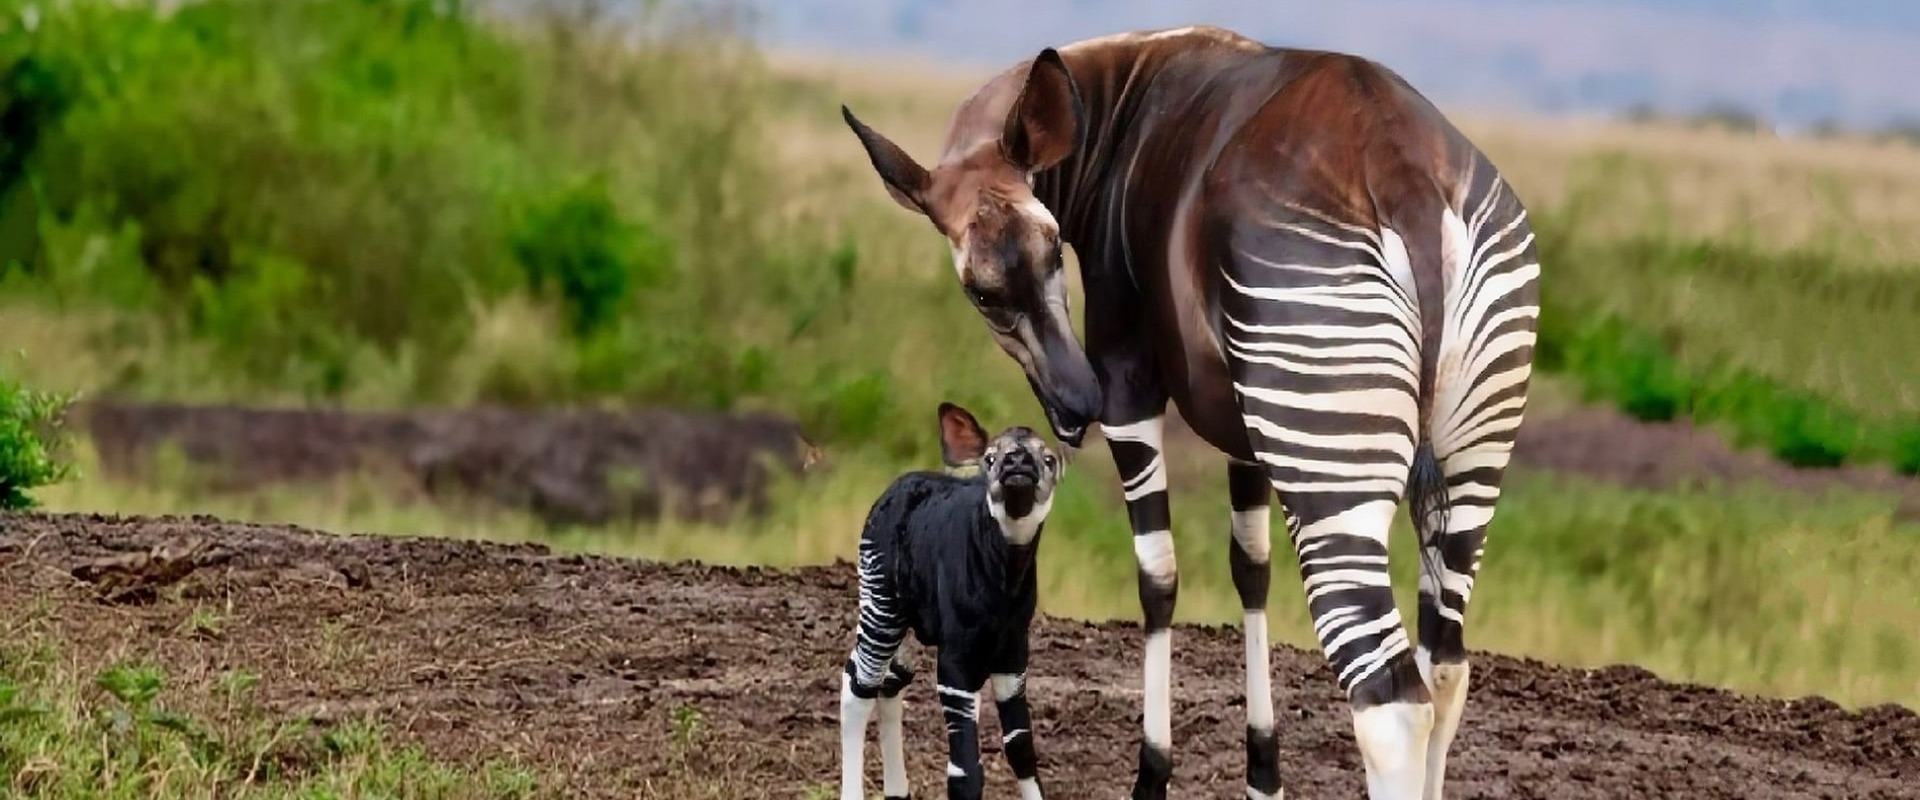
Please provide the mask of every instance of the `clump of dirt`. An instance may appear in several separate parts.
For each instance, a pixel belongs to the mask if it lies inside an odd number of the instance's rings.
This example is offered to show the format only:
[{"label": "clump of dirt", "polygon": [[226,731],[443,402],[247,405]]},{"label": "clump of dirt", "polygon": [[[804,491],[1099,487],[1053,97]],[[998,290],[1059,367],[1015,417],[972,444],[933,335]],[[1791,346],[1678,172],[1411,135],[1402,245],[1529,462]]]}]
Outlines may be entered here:
[{"label": "clump of dirt", "polygon": [[[734,796],[800,797],[834,784],[838,771],[837,689],[857,610],[855,573],[850,564],[790,570],[659,564],[451,540],[332,536],[297,528],[241,525],[201,517],[148,519],[77,515],[0,515],[0,619],[27,619],[76,658],[138,657],[162,664],[188,688],[231,669],[254,671],[268,708],[325,724],[368,715],[438,759],[518,761],[545,776],[541,796],[647,798]],[[1449,765],[1448,796],[1526,798],[1920,798],[1920,714],[1892,705],[1851,712],[1823,699],[1769,700],[1665,681],[1638,668],[1570,669],[1528,660],[1475,653],[1472,695]],[[1050,796],[1125,797],[1139,741],[1139,625],[1068,621],[1044,616],[1037,622],[1030,680],[1035,738]],[[1174,797],[1229,797],[1243,793],[1243,643],[1236,627],[1180,625],[1174,635]],[[1319,654],[1280,645],[1272,653],[1283,781],[1289,798],[1362,797],[1363,778],[1345,703]],[[74,570],[132,553],[183,552],[195,541],[215,542],[228,556],[196,569],[147,604],[110,606]],[[923,678],[906,689],[910,771],[915,796],[940,796],[946,755],[935,689]],[[1015,795],[990,712],[981,725],[990,795]],[[207,594],[225,614],[217,641],[178,632]],[[923,666],[927,653],[911,646],[906,655]],[[877,790],[877,758],[867,770]]]},{"label": "clump of dirt", "polygon": [[163,444],[177,447],[214,490],[250,490],[273,484],[322,482],[372,474],[391,479],[396,495],[422,494],[440,499],[478,499],[532,512],[554,523],[601,523],[616,519],[653,519],[667,513],[687,519],[717,521],[742,508],[753,514],[764,512],[768,489],[776,473],[797,474],[818,454],[794,421],[771,416],[667,411],[527,410],[496,408],[355,413],[315,409],[283,409],[155,404],[93,403],[78,407],[76,416],[100,452],[106,472],[114,477],[137,477]]}]

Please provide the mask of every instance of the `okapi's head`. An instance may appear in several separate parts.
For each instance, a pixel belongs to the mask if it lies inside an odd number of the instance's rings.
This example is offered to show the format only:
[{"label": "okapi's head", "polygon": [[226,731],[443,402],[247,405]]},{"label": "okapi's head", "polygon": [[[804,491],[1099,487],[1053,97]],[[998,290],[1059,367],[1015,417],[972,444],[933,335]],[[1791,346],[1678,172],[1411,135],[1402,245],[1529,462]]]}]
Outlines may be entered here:
[{"label": "okapi's head", "polygon": [[1003,350],[1020,365],[1060,441],[1075,448],[1101,411],[1102,393],[1087,356],[1070,327],[1060,228],[1052,213],[1033,195],[1032,176],[1057,165],[1080,147],[1085,122],[1080,93],[1059,54],[1049,47],[1023,69],[1013,69],[985,84],[958,109],[949,132],[944,156],[932,170],[923,167],[889,139],[867,127],[843,105],[843,117],[859,139],[890,195],[902,206],[925,216],[949,241],[959,283]]},{"label": "okapi's head", "polygon": [[1025,426],[1010,427],[991,439],[973,415],[955,404],[943,402],[938,409],[943,459],[951,472],[966,467],[977,467],[984,475],[987,486],[987,503],[989,511],[1010,543],[1020,546],[1031,544],[1050,508],[1061,468],[1060,461],[1038,433]]}]

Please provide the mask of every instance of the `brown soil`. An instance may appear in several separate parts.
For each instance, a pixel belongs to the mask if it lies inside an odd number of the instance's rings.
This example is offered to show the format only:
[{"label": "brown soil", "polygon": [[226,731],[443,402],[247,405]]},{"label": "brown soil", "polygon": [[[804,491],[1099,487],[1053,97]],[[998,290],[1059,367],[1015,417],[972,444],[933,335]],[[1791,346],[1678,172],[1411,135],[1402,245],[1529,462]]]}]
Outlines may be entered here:
[{"label": "brown soil", "polygon": [[[837,677],[855,615],[855,586],[849,565],[788,571],[662,565],[455,541],[341,536],[186,518],[151,519],[0,515],[0,620],[36,618],[78,659],[127,650],[161,660],[173,675],[206,675],[238,667],[258,672],[270,708],[336,721],[366,712],[439,758],[516,758],[550,775],[547,797],[801,797],[837,776]],[[1478,654],[1466,723],[1451,762],[1450,798],[1920,798],[1920,715],[1891,705],[1851,714],[1824,700],[1774,701],[1667,683],[1637,668],[1578,670]],[[1139,636],[1137,626],[1042,619],[1037,628],[1032,689],[1042,766],[1053,797],[1124,797],[1137,743]],[[1242,646],[1237,629],[1188,627],[1176,632],[1176,797],[1241,797]],[[1280,646],[1273,654],[1284,776],[1289,798],[1358,797],[1364,792],[1348,716],[1318,655]],[[917,797],[942,797],[943,731],[925,676],[907,692],[912,776]],[[992,793],[1012,796],[990,710],[982,720]],[[178,626],[201,603],[230,614],[218,637],[188,636]]]},{"label": "brown soil", "polygon": [[351,413],[323,410],[97,403],[77,408],[79,424],[99,450],[104,469],[113,477],[134,477],[154,463],[151,457],[162,443],[175,445],[216,490],[244,490],[277,483],[322,481],[376,475],[392,483],[395,494],[482,500],[532,512],[552,522],[600,523],[616,518],[654,518],[667,509],[690,519],[719,519],[743,503],[753,513],[763,509],[770,480],[777,472],[797,473],[814,454],[796,423],[773,416],[641,410],[626,412],[484,408],[378,413]]}]

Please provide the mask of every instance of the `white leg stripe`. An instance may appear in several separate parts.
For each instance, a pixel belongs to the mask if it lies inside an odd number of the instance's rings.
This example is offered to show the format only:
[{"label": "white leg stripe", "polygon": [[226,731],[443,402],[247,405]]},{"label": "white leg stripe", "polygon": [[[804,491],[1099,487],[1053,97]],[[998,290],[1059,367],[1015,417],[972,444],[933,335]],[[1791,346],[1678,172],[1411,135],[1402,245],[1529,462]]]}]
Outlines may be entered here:
[{"label": "white leg stripe", "polygon": [[1145,739],[1151,744],[1164,749],[1171,748],[1170,702],[1171,630],[1151,632],[1146,638],[1145,655],[1145,681],[1144,685],[1145,703],[1143,718]]},{"label": "white leg stripe", "polygon": [[1003,702],[1019,695],[1024,691],[1025,676],[1021,674],[993,674],[990,679],[996,701]]},{"label": "white leg stripe", "polygon": [[902,697],[882,698],[878,704],[878,722],[883,768],[883,788],[885,796],[894,797],[906,796],[909,790],[908,774],[904,753],[904,705]]},{"label": "white leg stripe", "polygon": [[1019,785],[1022,800],[1044,800],[1040,788],[1036,779],[1029,778],[1020,780]]},{"label": "white leg stripe", "polygon": [[1428,703],[1388,703],[1353,712],[1353,721],[1357,745],[1360,749],[1367,778],[1368,796],[1372,798],[1403,798],[1410,800],[1420,796],[1424,784],[1427,747],[1433,725],[1433,706]]},{"label": "white leg stripe", "polygon": [[1255,563],[1267,563],[1270,559],[1271,536],[1270,529],[1270,506],[1263,505],[1243,511],[1233,511],[1231,517],[1231,534],[1243,552],[1250,556]]},{"label": "white leg stripe", "polygon": [[1174,541],[1170,531],[1161,530],[1134,535],[1133,542],[1138,566],[1157,586],[1166,587],[1178,576]]},{"label": "white leg stripe", "polygon": [[1250,728],[1263,731],[1272,731],[1275,723],[1271,685],[1268,625],[1267,614],[1263,611],[1247,611],[1244,617],[1247,722]]},{"label": "white leg stripe", "polygon": [[867,725],[874,704],[874,700],[860,698],[853,694],[850,678],[843,670],[841,680],[840,706],[841,752],[841,800],[864,800],[864,744]]}]

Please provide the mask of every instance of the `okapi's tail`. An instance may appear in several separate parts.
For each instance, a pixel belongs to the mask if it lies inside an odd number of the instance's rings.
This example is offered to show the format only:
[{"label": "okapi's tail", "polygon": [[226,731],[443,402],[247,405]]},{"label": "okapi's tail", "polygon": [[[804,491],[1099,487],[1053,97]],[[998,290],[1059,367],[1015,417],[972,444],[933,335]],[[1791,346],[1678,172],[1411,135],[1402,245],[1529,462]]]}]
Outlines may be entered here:
[{"label": "okapi's tail", "polygon": [[1419,370],[1417,401],[1416,445],[1408,477],[1407,496],[1410,515],[1423,541],[1445,530],[1449,501],[1446,478],[1434,448],[1432,430],[1436,409],[1436,375],[1445,324],[1449,249],[1465,246],[1456,238],[1466,236],[1457,214],[1452,214],[1445,195],[1437,184],[1426,182],[1424,186],[1403,192],[1397,207],[1385,210],[1384,225],[1401,236],[1412,278],[1418,316]]}]

